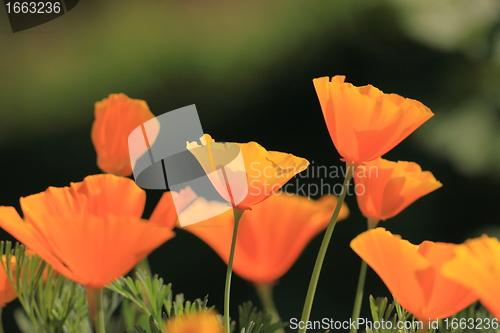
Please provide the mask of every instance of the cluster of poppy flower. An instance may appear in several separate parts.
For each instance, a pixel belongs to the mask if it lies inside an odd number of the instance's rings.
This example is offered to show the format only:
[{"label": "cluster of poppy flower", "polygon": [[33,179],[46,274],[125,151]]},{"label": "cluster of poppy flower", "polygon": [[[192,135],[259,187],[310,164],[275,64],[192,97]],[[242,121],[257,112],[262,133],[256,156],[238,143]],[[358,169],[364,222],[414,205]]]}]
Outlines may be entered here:
[{"label": "cluster of poppy flower", "polygon": [[[486,237],[470,240],[461,245],[426,242],[417,247],[377,226],[378,222],[395,216],[416,200],[442,186],[430,172],[422,171],[417,163],[387,161],[381,157],[434,115],[420,102],[392,94],[385,94],[371,85],[360,87],[344,82],[344,76],[335,76],[331,80],[326,77],[313,80],[332,141],[348,167],[352,170],[355,183],[364,185],[365,191],[357,196],[358,206],[369,222],[369,229],[350,242],[353,250],[376,271],[399,303],[418,318],[424,320],[448,317],[478,299],[496,316],[500,317],[500,293],[497,284],[500,273],[500,244],[497,239]],[[175,236],[173,230],[178,220],[179,206],[174,207],[173,196],[186,203],[181,214],[195,214],[200,210],[210,209],[210,203],[202,200],[188,189],[179,193],[165,192],[148,221],[142,218],[146,195],[129,177],[132,173],[127,137],[132,130],[154,117],[144,101],[131,99],[123,94],[115,94],[95,104],[95,121],[92,128],[91,138],[97,153],[97,164],[105,174],[88,176],[82,181],[63,188],[49,187],[46,191],[19,199],[24,218],[12,207],[0,207],[0,227],[8,232],[64,276],[85,286],[90,295],[131,270],[136,264],[164,242]],[[245,210],[238,221],[230,210],[202,222],[184,227],[212,247],[236,274],[262,288],[268,287],[288,271],[310,240],[328,226],[331,233],[336,222],[347,218],[349,212],[343,201],[345,196],[326,195],[315,201],[299,195],[277,194],[277,190],[310,163],[306,160],[286,153],[267,151],[256,142],[231,144],[216,143],[208,134],[202,140],[203,146],[188,145],[208,175],[214,171],[213,145],[219,145],[218,151],[237,147],[242,154],[248,182],[256,180],[272,185],[261,191],[251,191],[236,201],[227,184],[211,179],[215,188],[236,209]],[[225,326],[211,313],[172,319],[165,325],[168,333],[192,332],[203,333],[222,333]],[[0,273],[0,306],[4,306],[16,297],[3,269]],[[369,167],[377,167],[376,177],[367,177]],[[307,293],[312,305],[315,286]],[[311,306],[301,319],[307,321]],[[239,233],[235,233],[237,222],[241,225]],[[327,238],[322,247],[326,252]],[[311,279],[318,279],[319,273]]]}]

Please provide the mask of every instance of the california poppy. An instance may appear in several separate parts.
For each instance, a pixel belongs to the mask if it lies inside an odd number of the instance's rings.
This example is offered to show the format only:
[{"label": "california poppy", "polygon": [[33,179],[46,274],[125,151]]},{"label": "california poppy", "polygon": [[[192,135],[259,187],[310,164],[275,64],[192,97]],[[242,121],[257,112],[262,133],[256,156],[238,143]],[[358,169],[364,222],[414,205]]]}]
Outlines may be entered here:
[{"label": "california poppy", "polygon": [[188,143],[187,147],[197,159],[219,194],[234,207],[240,209],[247,209],[261,202],[277,191],[296,174],[306,169],[309,164],[307,160],[290,154],[272,151],[268,151],[256,142],[243,143],[224,143],[214,142],[210,135],[206,134],[200,140],[202,144],[201,146],[194,142]]},{"label": "california poppy", "polygon": [[[17,294],[12,285],[9,279],[5,270],[0,266],[0,308],[6,307],[6,304],[12,301],[17,298]],[[14,271],[16,266],[16,261],[14,255],[11,258],[11,270]],[[5,254],[2,258],[3,262],[6,263],[6,257]]]},{"label": "california poppy", "polygon": [[[113,94],[99,102],[95,102],[95,119],[92,127],[91,134],[92,141],[97,154],[97,163],[99,168],[105,172],[119,175],[128,176],[132,175],[132,167],[129,152],[129,148],[128,137],[133,130],[145,122],[156,118],[149,109],[145,101],[128,98],[125,94],[119,94]],[[159,122],[154,126],[148,126],[148,143],[150,147],[153,144],[159,131]],[[134,155],[140,156],[147,151],[141,148],[141,151],[134,151]]]},{"label": "california poppy", "polygon": [[[286,273],[297,259],[306,246],[308,242],[327,226],[337,202],[337,197],[330,195],[324,196],[317,201],[311,200],[306,197],[281,192],[271,196],[266,200],[247,211],[242,215],[236,243],[235,256],[233,264],[233,271],[243,278],[256,283],[272,283]],[[217,252],[226,263],[228,262],[234,222],[233,213],[229,211],[211,219],[182,228],[199,237]],[[205,202],[205,205],[198,201],[181,214],[196,214],[195,210],[204,209],[209,209],[210,205]],[[343,204],[338,220],[344,220],[348,215],[348,207]]]},{"label": "california poppy", "polygon": [[371,162],[366,163],[357,167],[354,174],[355,188],[359,207],[365,217],[376,220],[385,220],[395,216],[419,198],[441,187],[443,184],[436,180],[432,173],[428,171],[422,171],[420,166],[413,162],[406,162],[402,161],[394,162],[379,158]]},{"label": "california poppy", "polygon": [[327,126],[332,140],[340,155],[349,163],[357,165],[371,161],[385,154],[398,144],[426,121],[434,115],[429,108],[415,100],[402,97],[396,94],[386,94],[371,85],[356,87],[349,83],[344,82],[345,76],[336,75],[331,80],[327,77],[322,77],[313,80]]},{"label": "california poppy", "polygon": [[145,202],[145,192],[130,179],[107,174],[86,177],[82,182],[62,188],[49,187],[46,191],[19,199],[24,215],[24,221],[13,207],[0,207],[0,226],[38,255],[60,273],[73,280],[90,288],[102,288],[115,279],[131,270],[137,262],[144,258],[154,249],[173,236],[173,232],[168,228],[141,219]]},{"label": "california poppy", "polygon": [[482,237],[468,240],[463,244],[459,245],[455,248],[455,256],[443,265],[442,272],[446,277],[471,289],[478,295],[481,302],[494,316],[500,319],[500,241],[496,238],[483,235]]},{"label": "california poppy", "polygon": [[185,314],[181,316],[177,316],[167,321],[166,325],[166,329],[167,333],[223,333],[223,327],[219,319],[216,314],[212,311],[207,312],[191,313]]},{"label": "california poppy", "polygon": [[157,223],[173,230],[178,219],[178,215],[183,211],[191,204],[195,201],[197,197],[193,190],[188,186],[179,192],[170,191],[163,194],[149,219],[150,223]]},{"label": "california poppy", "polygon": [[383,228],[377,228],[365,232],[359,235],[351,241],[351,248],[378,274],[400,305],[420,320],[425,320],[448,317],[465,308],[477,299],[476,294],[469,289],[445,277],[441,272],[442,265],[453,256],[456,245],[447,243],[437,243],[426,241],[417,246],[401,239],[400,235],[394,235]]}]

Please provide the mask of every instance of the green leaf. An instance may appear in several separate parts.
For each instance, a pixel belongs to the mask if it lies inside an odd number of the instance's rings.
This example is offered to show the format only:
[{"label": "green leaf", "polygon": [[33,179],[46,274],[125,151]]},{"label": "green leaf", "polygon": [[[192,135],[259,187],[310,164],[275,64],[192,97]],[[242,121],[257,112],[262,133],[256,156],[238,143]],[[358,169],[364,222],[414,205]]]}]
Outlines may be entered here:
[{"label": "green leaf", "polygon": [[122,277],[112,282],[107,288],[125,298],[127,301],[123,303],[122,312],[126,327],[133,327],[132,330],[137,329],[145,330],[146,324],[138,323],[138,318],[136,318],[136,309],[133,305],[139,308],[143,314],[150,318],[149,323],[149,328],[152,333],[164,332],[164,322],[169,318],[195,312],[207,311],[213,309],[208,307],[208,297],[206,296],[203,300],[197,299],[191,302],[185,300],[183,294],[179,294],[175,296],[175,301],[172,301],[173,297],[172,295],[171,284],[165,284],[163,279],[156,275],[151,278],[143,270],[136,270],[136,281],[130,277]]},{"label": "green leaf", "polygon": [[[239,306],[239,327],[240,332],[245,333],[273,333],[277,330],[282,329],[287,326],[285,323],[279,322],[273,323],[272,315],[266,312],[259,311],[250,301]],[[232,326],[235,325],[233,321]],[[233,327],[231,330],[235,329]]]},{"label": "green leaf", "polygon": [[[473,304],[449,318],[439,320],[437,327],[432,327],[432,321],[428,333],[478,333],[482,332],[491,333],[500,333],[500,324],[491,326],[495,326],[486,329],[483,324],[482,328],[472,327],[479,323],[494,322],[498,323],[495,318],[484,307]],[[419,333],[419,327],[423,327],[423,323],[415,319],[412,314],[403,309],[395,299],[391,304],[387,305],[387,299],[383,298],[379,298],[375,299],[370,296],[370,307],[372,315],[372,322],[380,321],[380,317],[387,321],[391,317],[392,328],[378,329],[366,329],[366,333]],[[397,322],[404,322],[411,328],[402,329],[398,329]],[[453,322],[457,325],[452,325]],[[459,326],[462,322],[462,327]]]},{"label": "green leaf", "polygon": [[[88,327],[88,309],[85,292],[82,286],[57,273],[38,256],[25,254],[25,247],[18,243],[12,248],[12,242],[0,242],[0,254],[5,255],[6,260],[2,264],[4,270],[17,293],[24,312],[16,312],[15,318],[20,328],[24,331],[34,331],[41,333],[54,333],[77,332]],[[9,263],[15,255],[16,265],[14,271]]]}]

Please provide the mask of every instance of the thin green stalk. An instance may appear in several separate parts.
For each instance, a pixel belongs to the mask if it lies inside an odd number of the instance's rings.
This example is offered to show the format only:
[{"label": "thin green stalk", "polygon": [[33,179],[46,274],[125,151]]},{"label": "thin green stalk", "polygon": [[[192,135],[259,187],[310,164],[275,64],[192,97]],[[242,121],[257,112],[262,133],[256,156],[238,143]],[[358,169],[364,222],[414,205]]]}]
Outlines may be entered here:
[{"label": "thin green stalk", "polygon": [[[260,283],[255,285],[256,290],[262,305],[267,312],[271,314],[274,322],[278,322],[281,320],[278,312],[275,305],[273,297],[273,288],[272,284],[268,283]],[[284,329],[280,329],[275,331],[275,333],[285,333]]]},{"label": "thin green stalk", "polygon": [[302,314],[301,319],[304,328],[299,329],[298,333],[306,333],[306,323],[309,319],[320,274],[329,243],[335,227],[337,219],[346,196],[349,184],[352,178],[355,167],[347,162],[347,170],[341,193],[331,219],[325,233],[315,264],[311,278]]},{"label": "thin green stalk", "polygon": [[105,324],[105,318],[103,304],[102,300],[103,290],[102,288],[86,288],[87,295],[89,307],[89,313],[94,324],[96,329],[96,333],[106,333]]},{"label": "thin green stalk", "polygon": [[144,271],[145,275],[151,277],[151,279],[153,275],[152,274],[148,260],[148,257],[146,257],[139,261],[135,267],[135,270],[140,269]]},{"label": "thin green stalk", "polygon": [[[363,298],[365,281],[366,277],[367,267],[366,261],[362,260],[355,298],[352,315],[351,317],[354,322],[357,322],[360,314]],[[368,218],[367,221],[367,229],[369,230],[375,228],[379,221],[378,219]],[[356,333],[357,329],[354,326],[350,329],[350,333]]]},{"label": "thin green stalk", "polygon": [[420,321],[423,322],[423,327],[417,331],[419,332],[417,333],[428,333],[430,328],[430,321],[427,317],[427,319],[424,319]]},{"label": "thin green stalk", "polygon": [[230,289],[231,285],[232,269],[234,257],[239,222],[244,211],[233,207],[234,217],[234,224],[232,240],[229,259],[227,267],[225,287],[224,300],[224,321],[225,333],[230,333],[230,318],[229,314],[230,302]]},{"label": "thin green stalk", "polygon": [[3,323],[2,319],[3,307],[0,307],[0,333],[4,333]]},{"label": "thin green stalk", "polygon": [[[361,265],[358,281],[354,304],[353,308],[353,312],[351,317],[353,321],[353,322],[357,322],[360,313],[362,302],[364,291],[364,287],[366,276],[367,266],[366,262],[362,260]],[[353,326],[350,330],[350,333],[355,333],[357,332],[357,328]]]}]

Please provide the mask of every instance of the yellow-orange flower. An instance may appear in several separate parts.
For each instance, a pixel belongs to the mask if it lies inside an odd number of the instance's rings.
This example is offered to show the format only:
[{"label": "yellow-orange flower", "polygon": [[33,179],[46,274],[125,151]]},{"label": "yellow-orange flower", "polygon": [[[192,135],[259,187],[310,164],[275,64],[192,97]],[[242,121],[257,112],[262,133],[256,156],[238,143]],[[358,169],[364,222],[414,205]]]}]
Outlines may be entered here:
[{"label": "yellow-orange flower", "polygon": [[[97,155],[97,163],[99,168],[105,172],[119,175],[128,176],[132,174],[132,168],[129,153],[128,137],[133,130],[147,121],[156,118],[149,109],[145,101],[128,98],[125,94],[119,94],[112,94],[107,98],[95,103],[95,119],[92,127],[91,136]],[[148,133],[150,141],[148,146],[151,146],[156,138],[159,130],[159,122],[156,126],[152,127]],[[147,151],[134,152],[139,156]]]},{"label": "yellow-orange flower", "polygon": [[247,209],[261,202],[277,191],[296,174],[306,169],[309,164],[307,160],[290,154],[272,151],[268,151],[256,142],[243,143],[224,143],[214,142],[210,135],[206,134],[200,139],[202,147],[195,142],[188,143],[187,147],[197,159],[220,195],[234,207],[240,209]]},{"label": "yellow-orange flower", "polygon": [[[6,304],[12,301],[17,298],[17,294],[14,289],[9,279],[5,270],[0,266],[0,308],[6,307]],[[11,270],[14,271],[16,266],[16,261],[14,255],[11,258]],[[3,254],[2,259],[5,264],[6,261],[6,256]]]},{"label": "yellow-orange flower", "polygon": [[327,77],[318,78],[313,81],[331,138],[340,155],[348,162],[357,165],[371,161],[385,154],[398,144],[433,115],[429,108],[418,101],[402,97],[396,94],[386,94],[371,85],[356,87],[349,83],[344,82],[346,76],[334,76],[331,80]]},{"label": "yellow-orange flower", "polygon": [[441,272],[442,265],[454,255],[456,244],[438,243],[425,241],[418,246],[401,239],[400,235],[394,235],[382,228],[377,228],[364,232],[351,241],[351,247],[380,277],[398,302],[418,319],[424,320],[448,317],[468,306],[477,299],[476,294],[469,289],[445,277]]},{"label": "yellow-orange flower", "polygon": [[463,244],[457,246],[455,250],[455,256],[443,265],[442,272],[446,277],[471,289],[478,295],[481,302],[494,316],[500,319],[500,243],[498,239],[484,235],[482,237],[468,240]]},{"label": "yellow-orange flower", "polygon": [[[297,259],[309,241],[327,226],[337,202],[337,197],[332,195],[324,196],[317,201],[310,200],[306,197],[284,193],[273,195],[260,204],[245,212],[240,219],[233,265],[233,271],[244,279],[257,283],[268,283],[276,280],[286,273]],[[234,223],[233,213],[229,211],[220,215],[202,222],[190,225],[183,228],[199,237],[215,250],[224,261],[228,262]],[[206,207],[196,202],[182,214],[196,214],[195,209],[210,209],[209,205]],[[338,220],[344,220],[348,215],[347,206],[343,204]]]},{"label": "yellow-orange flower", "polygon": [[33,251],[60,273],[71,279],[84,285],[89,288],[99,288],[105,286],[115,279],[131,270],[135,264],[164,242],[174,236],[170,229],[141,219],[145,202],[145,192],[130,179],[107,174],[86,177],[81,183],[71,183],[70,187],[59,188],[49,187],[46,191],[19,199],[24,215],[24,221],[13,207],[0,207],[0,226]]},{"label": "yellow-orange flower", "polygon": [[362,212],[365,217],[380,220],[385,220],[395,216],[419,198],[441,187],[443,184],[436,180],[432,173],[428,171],[422,171],[420,166],[413,162],[406,162],[402,161],[394,162],[379,158],[373,161],[357,167],[355,171],[354,176],[358,204]]},{"label": "yellow-orange flower", "polygon": [[166,327],[167,333],[223,333],[223,327],[217,316],[214,312],[207,312],[205,313],[187,314],[181,317],[175,317],[171,319],[167,322]]}]

